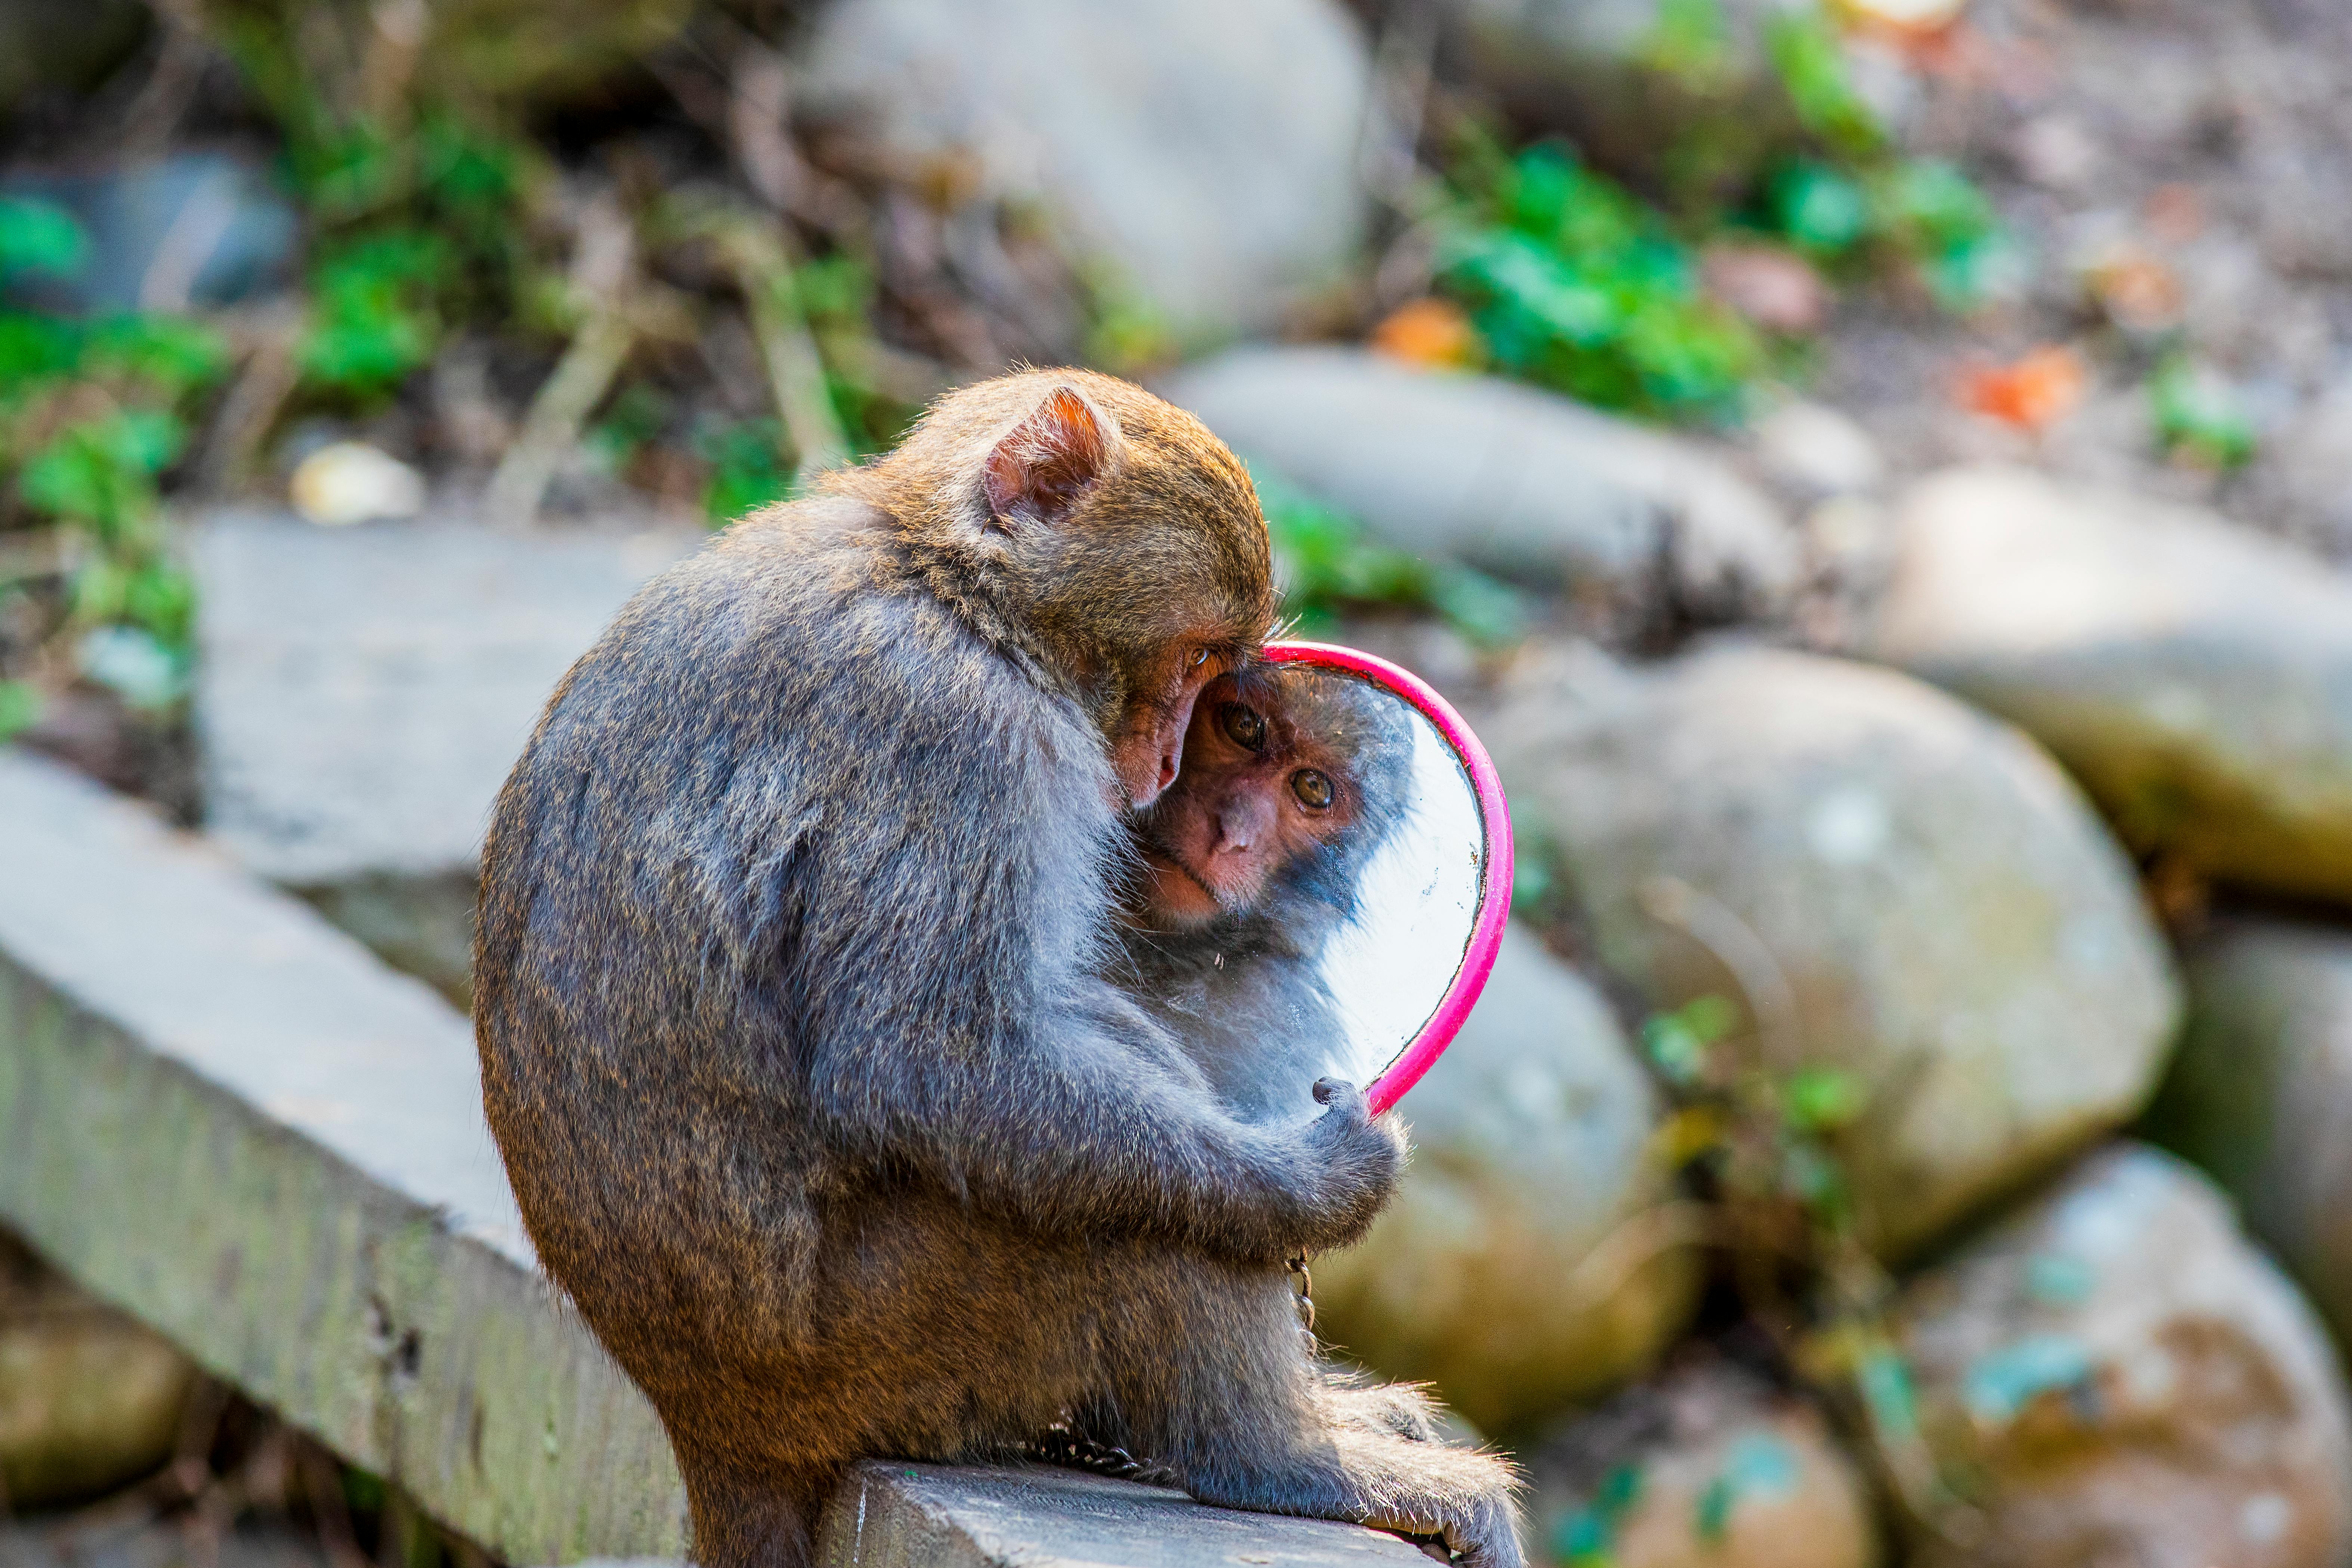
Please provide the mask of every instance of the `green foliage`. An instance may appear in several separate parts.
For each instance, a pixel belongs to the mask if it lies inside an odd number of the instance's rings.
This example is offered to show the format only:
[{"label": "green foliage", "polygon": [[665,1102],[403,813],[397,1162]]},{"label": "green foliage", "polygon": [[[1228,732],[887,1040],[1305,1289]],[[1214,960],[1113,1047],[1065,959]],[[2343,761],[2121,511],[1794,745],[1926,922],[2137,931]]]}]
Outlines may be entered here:
[{"label": "green foliage", "polygon": [[1778,11],[1766,23],[1765,40],[1768,55],[1800,125],[1832,152],[1853,161],[1866,160],[1883,150],[1886,136],[1874,112],[1853,87],[1835,30],[1817,7]]},{"label": "green foliage", "polygon": [[827,392],[854,456],[863,457],[887,450],[897,444],[919,412],[873,388],[852,373],[869,347],[877,285],[871,268],[854,256],[837,253],[797,266],[792,278],[797,301],[827,364]]},{"label": "green foliage", "polygon": [[[14,497],[29,514],[64,531],[76,545],[67,597],[86,675],[119,689],[140,706],[167,706],[184,688],[194,608],[192,584],[168,556],[161,521],[159,481],[186,447],[188,405],[226,374],[228,353],[217,334],[198,322],[132,313],[81,322],[19,310],[0,310],[0,473],[12,477]],[[79,227],[54,233],[51,219],[73,221],[55,209],[34,221],[12,216],[52,257],[71,257],[84,248]],[[21,240],[0,237],[0,247],[26,254]]]},{"label": "green foliage", "polygon": [[2173,354],[2161,364],[2148,384],[2150,410],[2158,441],[2166,453],[2200,467],[2226,472],[2242,466],[2254,456],[2258,440],[2253,424],[2233,387],[2200,369],[2184,354]]},{"label": "green foliage", "polygon": [[17,480],[20,496],[36,510],[89,528],[104,543],[121,543],[153,514],[158,504],[155,479],[177,456],[185,433],[173,415],[153,410],[119,409],[96,418],[69,425],[24,462]]},{"label": "green foliage", "polygon": [[65,279],[76,277],[87,264],[89,249],[86,235],[70,214],[51,203],[33,198],[0,198],[0,282],[29,273]]},{"label": "green foliage", "polygon": [[310,317],[296,355],[306,379],[314,384],[366,399],[387,395],[431,359],[441,340],[442,322],[436,301],[448,273],[448,247],[433,234],[404,230],[380,234],[329,251],[310,270]]},{"label": "green foliage", "polygon": [[1368,540],[1361,523],[1262,469],[1252,470],[1266,520],[1286,607],[1309,627],[1350,606],[1394,606],[1433,611],[1473,643],[1490,647],[1507,646],[1523,635],[1527,611],[1518,595],[1503,584],[1458,563],[1434,563]]},{"label": "green foliage", "polygon": [[1693,92],[1706,92],[1717,89],[1727,78],[1732,60],[1727,27],[1717,0],[1659,0],[1656,21],[1640,53],[1643,64]]},{"label": "green foliage", "polygon": [[1551,1542],[1555,1557],[1567,1568],[1612,1568],[1618,1534],[1623,1521],[1641,1498],[1643,1479],[1639,1466],[1629,1463],[1616,1466],[1603,1477],[1590,1501],[1561,1517],[1554,1529]]},{"label": "green foliage", "polygon": [[1762,344],[1746,322],[1700,292],[1694,258],[1655,211],[1558,146],[1541,143],[1510,158],[1476,151],[1462,163],[1441,227],[1438,275],[1441,285],[1464,301],[1493,362],[1512,374],[1601,406],[1660,415],[1729,415],[1744,384],[1765,366]]},{"label": "green foliage", "polygon": [[43,711],[43,699],[38,689],[26,682],[15,680],[0,680],[0,743],[5,743],[37,722]]},{"label": "green foliage", "polygon": [[698,450],[713,469],[703,498],[706,515],[714,525],[731,521],[758,508],[789,498],[793,492],[793,476],[782,458],[782,434],[780,422],[771,417],[740,422],[704,433],[697,443]]}]

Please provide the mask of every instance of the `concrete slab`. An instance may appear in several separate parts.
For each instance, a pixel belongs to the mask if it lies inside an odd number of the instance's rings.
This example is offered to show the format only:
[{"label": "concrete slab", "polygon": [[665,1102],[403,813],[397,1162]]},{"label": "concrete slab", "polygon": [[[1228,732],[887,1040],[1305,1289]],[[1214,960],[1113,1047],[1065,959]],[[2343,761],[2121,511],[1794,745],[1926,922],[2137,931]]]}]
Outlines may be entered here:
[{"label": "concrete slab", "polygon": [[686,529],[501,531],[432,521],[327,530],[282,513],[228,510],[206,518],[193,531],[192,561],[199,592],[197,712],[208,827],[248,867],[278,883],[312,888],[369,876],[435,877],[473,869],[491,802],[554,684],[643,581],[696,549],[706,536]]}]

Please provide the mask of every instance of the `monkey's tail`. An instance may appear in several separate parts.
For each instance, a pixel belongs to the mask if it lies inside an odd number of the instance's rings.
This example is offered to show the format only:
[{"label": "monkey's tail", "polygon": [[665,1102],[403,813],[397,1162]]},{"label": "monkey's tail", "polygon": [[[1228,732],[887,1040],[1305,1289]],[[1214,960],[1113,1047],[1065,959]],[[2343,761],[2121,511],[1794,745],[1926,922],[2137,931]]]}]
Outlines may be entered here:
[{"label": "monkey's tail", "polygon": [[686,1472],[693,1534],[691,1560],[701,1568],[810,1568],[814,1557],[821,1513],[842,1477],[840,1466],[816,1469],[762,1468],[756,1471],[700,1466],[680,1454],[681,1468]]}]

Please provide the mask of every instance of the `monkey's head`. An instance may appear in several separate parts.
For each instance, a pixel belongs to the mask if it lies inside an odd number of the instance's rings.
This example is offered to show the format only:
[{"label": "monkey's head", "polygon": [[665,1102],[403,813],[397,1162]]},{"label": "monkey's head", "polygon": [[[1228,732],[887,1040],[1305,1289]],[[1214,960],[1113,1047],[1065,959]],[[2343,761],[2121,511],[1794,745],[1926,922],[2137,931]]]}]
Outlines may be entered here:
[{"label": "monkey's head", "polygon": [[1394,830],[1411,802],[1412,722],[1396,701],[1360,680],[1318,670],[1259,666],[1211,682],[1194,709],[1181,773],[1138,826],[1143,869],[1132,903],[1143,924],[1164,931],[1197,931],[1255,914],[1322,930],[1354,912],[1359,871]]},{"label": "monkey's head", "polygon": [[1245,468],[1198,420],[1132,384],[1091,372],[1020,372],[956,391],[940,400],[896,451],[870,466],[828,475],[826,488],[872,502],[897,521],[912,566],[988,636],[1063,679],[1102,730],[1119,786],[1129,806],[1149,805],[1177,776],[1199,692],[1215,677],[1245,662],[1267,636],[1276,608],[1269,545],[1259,501]]}]

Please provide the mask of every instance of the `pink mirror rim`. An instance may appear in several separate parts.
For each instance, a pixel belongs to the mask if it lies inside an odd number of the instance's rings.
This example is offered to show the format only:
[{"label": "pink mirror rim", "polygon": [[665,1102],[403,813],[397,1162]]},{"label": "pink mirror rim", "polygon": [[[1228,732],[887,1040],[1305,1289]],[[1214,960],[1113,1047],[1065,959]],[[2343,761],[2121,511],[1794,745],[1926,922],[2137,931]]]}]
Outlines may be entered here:
[{"label": "pink mirror rim", "polygon": [[1476,795],[1485,837],[1478,913],[1459,969],[1435,1010],[1403,1051],[1366,1091],[1370,1111],[1384,1114],[1418,1081],[1449,1045],[1474,1007],[1493,968],[1508,916],[1514,869],[1514,845],[1505,794],[1487,752],[1458,712],[1439,692],[1412,672],[1376,656],[1342,646],[1286,640],[1266,645],[1262,655],[1266,662],[1333,668],[1365,677],[1402,696],[1435,726],[1463,763]]}]

